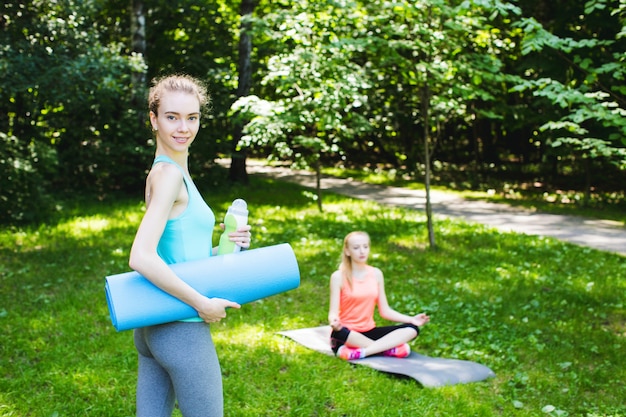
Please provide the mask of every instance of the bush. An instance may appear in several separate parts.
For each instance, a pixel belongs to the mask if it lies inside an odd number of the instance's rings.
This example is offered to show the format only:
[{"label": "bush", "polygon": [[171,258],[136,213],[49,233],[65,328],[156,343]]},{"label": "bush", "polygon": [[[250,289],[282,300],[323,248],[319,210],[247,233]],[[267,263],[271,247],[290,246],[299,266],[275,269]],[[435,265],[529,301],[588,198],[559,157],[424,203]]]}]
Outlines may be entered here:
[{"label": "bush", "polygon": [[4,224],[35,222],[45,219],[52,208],[52,198],[47,194],[45,175],[55,163],[54,150],[45,148],[40,142],[21,140],[14,136],[10,136],[0,131],[0,176],[3,180],[0,196],[0,222]]}]

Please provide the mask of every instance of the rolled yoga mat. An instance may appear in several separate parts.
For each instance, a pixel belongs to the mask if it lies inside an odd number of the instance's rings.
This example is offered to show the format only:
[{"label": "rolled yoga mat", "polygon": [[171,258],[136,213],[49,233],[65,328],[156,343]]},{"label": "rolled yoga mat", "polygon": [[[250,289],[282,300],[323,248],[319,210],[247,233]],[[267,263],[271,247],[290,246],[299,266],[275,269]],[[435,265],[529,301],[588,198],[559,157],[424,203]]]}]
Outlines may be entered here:
[{"label": "rolled yoga mat", "polygon": [[[299,268],[293,251],[290,245],[285,243],[231,254],[210,257],[206,259],[169,265],[179,277],[205,296],[222,298],[244,304],[289,290],[297,288],[300,282]],[[120,331],[198,317],[197,311],[190,306],[160,289],[135,271],[105,277],[105,289],[111,320],[116,330]]]}]

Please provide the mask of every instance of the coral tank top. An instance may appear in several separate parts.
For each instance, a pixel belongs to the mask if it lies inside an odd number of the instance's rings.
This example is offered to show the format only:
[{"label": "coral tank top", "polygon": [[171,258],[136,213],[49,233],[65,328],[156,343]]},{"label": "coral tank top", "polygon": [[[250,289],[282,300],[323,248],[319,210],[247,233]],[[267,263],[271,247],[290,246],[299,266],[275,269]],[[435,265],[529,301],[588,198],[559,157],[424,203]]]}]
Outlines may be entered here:
[{"label": "coral tank top", "polygon": [[368,270],[363,279],[360,280],[352,279],[352,288],[345,278],[340,293],[340,306],[339,319],[343,326],[355,331],[362,332],[373,329],[376,325],[373,316],[375,308],[377,304],[379,294],[378,287],[378,283],[375,276],[373,267],[368,267]]}]

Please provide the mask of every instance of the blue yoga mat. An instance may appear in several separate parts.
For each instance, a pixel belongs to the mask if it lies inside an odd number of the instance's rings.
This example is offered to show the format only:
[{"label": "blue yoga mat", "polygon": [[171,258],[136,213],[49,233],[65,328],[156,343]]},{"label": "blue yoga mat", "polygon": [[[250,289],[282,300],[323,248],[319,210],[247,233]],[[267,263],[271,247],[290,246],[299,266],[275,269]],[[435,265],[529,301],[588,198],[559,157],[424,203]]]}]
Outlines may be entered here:
[{"label": "blue yoga mat", "polygon": [[[299,268],[293,250],[288,243],[240,252],[212,257],[200,260],[170,265],[173,271],[182,279],[204,296],[222,298],[244,304],[286,291],[297,288],[300,282]],[[120,331],[198,317],[197,311],[193,308],[155,286],[139,273],[134,271],[106,277],[105,289],[111,320],[116,330]]]}]

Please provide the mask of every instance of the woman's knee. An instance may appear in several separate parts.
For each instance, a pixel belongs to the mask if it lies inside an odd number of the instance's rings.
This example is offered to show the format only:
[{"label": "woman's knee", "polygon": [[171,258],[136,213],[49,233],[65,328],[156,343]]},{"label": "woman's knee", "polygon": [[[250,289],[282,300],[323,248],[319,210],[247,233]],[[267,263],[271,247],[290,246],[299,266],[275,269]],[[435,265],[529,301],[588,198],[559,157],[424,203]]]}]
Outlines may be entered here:
[{"label": "woman's knee", "polygon": [[331,349],[335,354],[339,348],[346,343],[351,331],[347,327],[343,327],[339,330],[333,330],[330,335]]},{"label": "woman's knee", "polygon": [[401,324],[401,328],[411,329],[414,333],[414,336],[410,339],[414,339],[418,337],[420,333],[420,331],[419,327],[413,324],[407,323],[402,325]]}]

